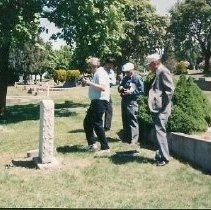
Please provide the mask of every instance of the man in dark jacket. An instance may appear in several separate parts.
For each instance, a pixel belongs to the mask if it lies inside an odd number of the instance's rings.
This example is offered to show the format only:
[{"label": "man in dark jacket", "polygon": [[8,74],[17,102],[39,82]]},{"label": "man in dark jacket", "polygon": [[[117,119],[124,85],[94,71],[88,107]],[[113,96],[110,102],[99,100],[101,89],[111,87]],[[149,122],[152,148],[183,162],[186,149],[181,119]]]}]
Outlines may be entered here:
[{"label": "man in dark jacket", "polygon": [[123,141],[124,141],[131,144],[138,144],[139,138],[139,133],[138,112],[138,105],[137,101],[138,97],[144,93],[144,84],[143,80],[141,76],[135,72],[133,63],[127,63],[122,67],[122,71],[125,75],[118,88],[118,90],[122,98],[121,103],[122,120],[124,137]]}]

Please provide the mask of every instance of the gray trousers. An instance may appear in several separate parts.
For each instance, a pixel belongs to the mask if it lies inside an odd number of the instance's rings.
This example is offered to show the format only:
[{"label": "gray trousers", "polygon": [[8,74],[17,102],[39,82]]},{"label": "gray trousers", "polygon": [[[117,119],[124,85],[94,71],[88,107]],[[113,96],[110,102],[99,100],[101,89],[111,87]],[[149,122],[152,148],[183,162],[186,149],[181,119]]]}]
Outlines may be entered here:
[{"label": "gray trousers", "polygon": [[121,105],[122,120],[124,137],[124,141],[126,141],[129,143],[134,142],[132,143],[137,143],[139,139],[139,131],[138,114],[138,103],[135,101],[126,101],[122,100]]},{"label": "gray trousers", "polygon": [[165,160],[169,161],[169,159],[170,159],[168,143],[166,133],[166,127],[170,113],[171,112],[165,112],[163,113],[152,113],[152,118],[154,125],[155,134],[156,144],[156,152],[155,159],[160,160],[158,159]]}]

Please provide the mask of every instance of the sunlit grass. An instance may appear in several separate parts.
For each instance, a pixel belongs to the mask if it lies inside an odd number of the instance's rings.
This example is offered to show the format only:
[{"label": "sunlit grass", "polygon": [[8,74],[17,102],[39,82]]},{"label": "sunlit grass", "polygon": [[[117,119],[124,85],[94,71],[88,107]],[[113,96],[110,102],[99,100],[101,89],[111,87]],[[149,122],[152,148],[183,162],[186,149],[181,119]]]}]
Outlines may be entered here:
[{"label": "sunlit grass", "polygon": [[[26,151],[38,148],[39,128],[39,102],[31,100],[28,104],[19,104],[14,107],[12,103],[8,108],[9,115],[6,124],[1,125],[0,134],[0,207],[8,207],[13,208],[27,207],[94,208],[185,208],[210,208],[211,204],[211,200],[210,196],[211,192],[211,176],[206,174],[179,160],[174,158],[170,163],[164,167],[156,167],[153,163],[154,151],[146,145],[141,146],[141,155],[136,157],[123,157],[116,155],[116,152],[138,149],[127,144],[124,144],[119,140],[118,133],[122,127],[121,122],[120,98],[117,92],[117,87],[112,87],[112,95],[114,107],[114,116],[112,124],[112,130],[106,133],[110,140],[111,153],[110,157],[104,158],[96,158],[93,153],[86,151],[83,146],[86,145],[85,135],[83,129],[83,121],[89,102],[87,95],[88,88],[79,87],[68,90],[55,92],[50,94],[50,98],[54,100],[55,106],[55,136],[54,141],[57,159],[60,161],[60,167],[54,170],[37,170],[34,168],[20,166],[6,167],[13,159],[26,157]],[[11,86],[10,94],[15,93]]]}]

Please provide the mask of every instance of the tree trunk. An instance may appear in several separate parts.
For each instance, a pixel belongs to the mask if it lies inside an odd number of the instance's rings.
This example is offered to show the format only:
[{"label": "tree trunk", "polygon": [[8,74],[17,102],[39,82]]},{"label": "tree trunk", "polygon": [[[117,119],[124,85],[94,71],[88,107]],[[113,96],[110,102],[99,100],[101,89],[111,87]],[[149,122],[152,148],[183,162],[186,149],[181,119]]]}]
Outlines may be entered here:
[{"label": "tree trunk", "polygon": [[8,71],[9,53],[9,44],[5,46],[0,46],[0,80],[0,116],[4,116],[6,111],[6,97],[7,93],[8,79]]}]

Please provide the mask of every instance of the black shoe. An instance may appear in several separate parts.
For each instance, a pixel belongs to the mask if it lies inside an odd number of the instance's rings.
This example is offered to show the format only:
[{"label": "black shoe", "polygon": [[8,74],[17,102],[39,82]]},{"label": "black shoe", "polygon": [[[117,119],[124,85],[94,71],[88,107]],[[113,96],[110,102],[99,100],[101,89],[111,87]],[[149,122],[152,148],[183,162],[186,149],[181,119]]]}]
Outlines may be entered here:
[{"label": "black shoe", "polygon": [[110,131],[110,128],[104,128],[105,131]]},{"label": "black shoe", "polygon": [[158,160],[160,161],[156,161],[156,166],[164,166],[169,162],[162,160]]}]

